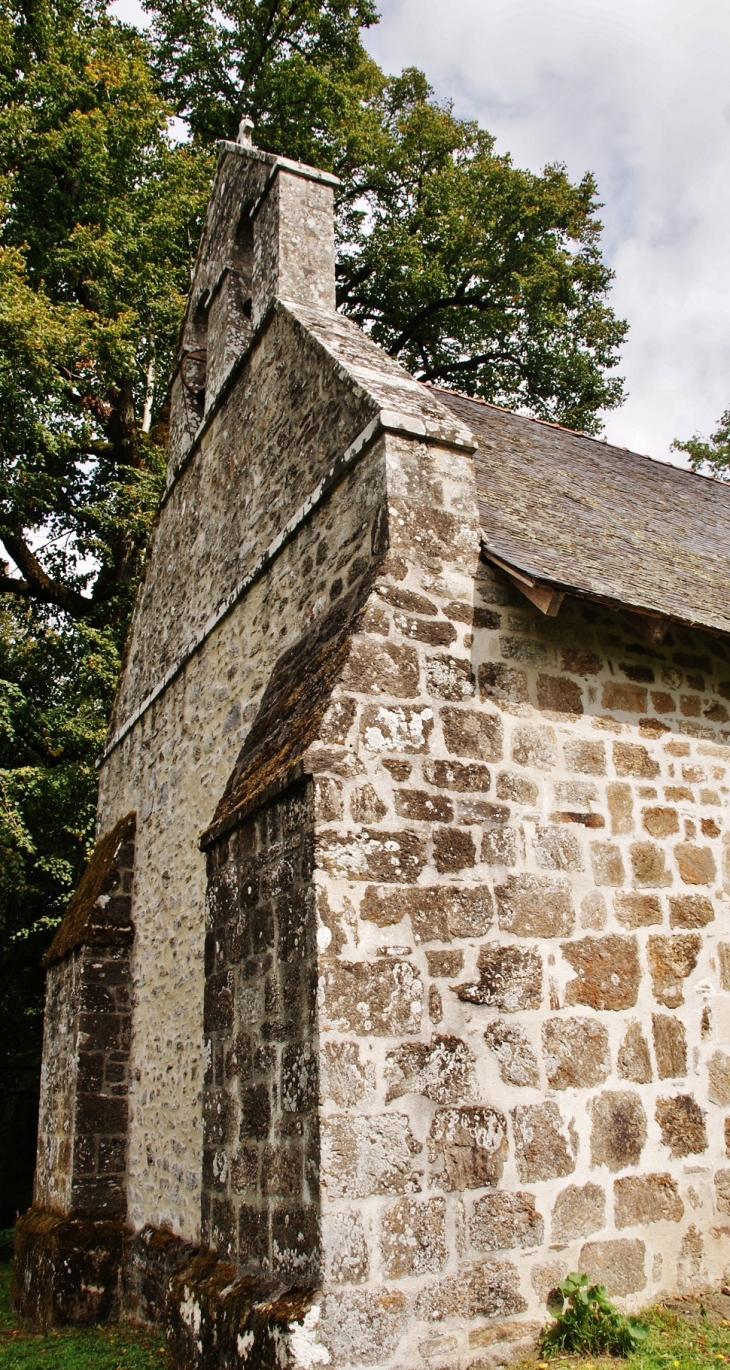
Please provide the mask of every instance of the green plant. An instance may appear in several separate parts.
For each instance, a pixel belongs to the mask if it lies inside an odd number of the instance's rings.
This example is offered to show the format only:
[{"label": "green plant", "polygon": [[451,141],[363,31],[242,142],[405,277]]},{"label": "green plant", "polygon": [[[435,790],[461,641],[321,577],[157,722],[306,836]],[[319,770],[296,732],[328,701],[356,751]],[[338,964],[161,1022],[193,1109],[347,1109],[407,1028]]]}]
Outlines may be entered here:
[{"label": "green plant", "polygon": [[548,1328],[543,1339],[543,1350],[546,1354],[568,1352],[589,1355],[606,1355],[625,1356],[636,1350],[637,1344],[647,1338],[649,1329],[641,1320],[623,1315],[610,1301],[603,1285],[591,1284],[586,1274],[572,1273],[553,1291],[548,1301],[548,1309],[555,1320]]}]

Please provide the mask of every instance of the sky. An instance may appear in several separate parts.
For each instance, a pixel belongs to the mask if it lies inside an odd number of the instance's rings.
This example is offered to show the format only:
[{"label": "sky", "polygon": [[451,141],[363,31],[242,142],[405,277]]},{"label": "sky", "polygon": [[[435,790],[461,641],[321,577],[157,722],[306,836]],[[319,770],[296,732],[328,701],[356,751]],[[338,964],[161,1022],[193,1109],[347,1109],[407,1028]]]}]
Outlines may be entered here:
[{"label": "sky", "polygon": [[730,400],[730,6],[727,0],[380,0],[381,23],[365,35],[368,49],[387,72],[413,64],[425,70],[439,98],[452,98],[456,114],[475,119],[497,137],[496,151],[510,153],[515,164],[538,171],[549,162],[564,162],[574,180],[590,169],[597,177],[602,209],[604,256],[616,274],[610,303],[631,325],[620,368],[629,394],[623,407],[604,416],[608,441],[682,465],[682,456],[670,452],[672,439],[711,434]]},{"label": "sky", "polygon": [[[684,457],[670,451],[672,439],[711,435],[730,397],[730,0],[380,0],[381,23],[364,34],[366,45],[384,70],[394,73],[411,64],[425,70],[439,98],[453,100],[456,114],[475,119],[497,137],[496,151],[510,153],[516,165],[539,171],[549,162],[562,162],[576,181],[589,169],[597,176],[604,225],[603,252],[616,277],[610,303],[631,324],[620,367],[628,394],[624,406],[605,415],[605,436],[615,444],[683,465]],[[121,17],[140,22],[140,0],[117,0],[113,7]]]}]

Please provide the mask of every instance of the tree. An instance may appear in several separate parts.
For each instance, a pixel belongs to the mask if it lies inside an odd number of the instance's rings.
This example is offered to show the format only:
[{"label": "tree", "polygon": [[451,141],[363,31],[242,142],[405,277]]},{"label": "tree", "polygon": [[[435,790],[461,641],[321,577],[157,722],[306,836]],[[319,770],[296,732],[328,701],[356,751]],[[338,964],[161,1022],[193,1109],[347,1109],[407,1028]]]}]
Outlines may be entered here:
[{"label": "tree", "polygon": [[605,302],[613,276],[601,257],[595,181],[590,174],[574,185],[559,164],[537,175],[514,168],[508,156],[494,154],[494,139],[474,123],[456,118],[450,105],[438,103],[424,75],[413,69],[387,79],[363,51],[358,30],[375,19],[370,0],[327,0],[324,4],[271,0],[146,0],[155,38],[154,60],[165,92],[197,140],[234,135],[243,114],[254,119],[258,146],[329,167],[344,180],[337,204],[339,306],[420,378],[455,388],[590,432],[601,430],[601,412],[622,403],[624,383],[613,374],[627,329]]},{"label": "tree", "polygon": [[725,481],[730,481],[730,407],[721,417],[716,430],[707,441],[697,434],[685,441],[675,440],[672,444],[672,449],[686,452],[689,456],[692,469],[703,474]]},{"label": "tree", "polygon": [[600,412],[622,403],[622,380],[611,377],[627,327],[605,303],[612,275],[601,259],[595,180],[588,174],[574,186],[561,166],[548,166],[541,176],[514,168],[508,156],[494,153],[494,139],[473,123],[455,118],[450,105],[438,105],[423,74],[413,70],[383,83],[369,99],[361,138],[345,151],[341,171],[346,181],[339,205],[338,299],[341,307],[420,379],[451,387],[588,432],[601,430]]},{"label": "tree", "polygon": [[157,90],[144,41],[136,31],[114,22],[96,0],[6,0],[0,8],[0,539],[7,559],[0,563],[0,1080],[0,1224],[29,1199],[43,998],[41,958],[85,861],[93,836],[96,789],[94,757],[100,751],[131,603],[164,472],[164,400],[190,268],[208,193],[212,157],[206,150],[172,146],[167,135],[170,112]]}]

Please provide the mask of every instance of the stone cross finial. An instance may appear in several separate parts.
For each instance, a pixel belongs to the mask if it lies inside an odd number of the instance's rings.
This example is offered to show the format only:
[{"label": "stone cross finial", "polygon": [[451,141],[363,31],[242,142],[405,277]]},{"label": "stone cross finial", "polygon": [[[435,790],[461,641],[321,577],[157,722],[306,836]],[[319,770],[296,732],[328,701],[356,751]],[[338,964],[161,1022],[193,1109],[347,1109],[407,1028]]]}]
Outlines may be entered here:
[{"label": "stone cross finial", "polygon": [[254,127],[254,123],[248,116],[244,116],[240,122],[237,137],[237,142],[242,145],[249,147],[253,146],[253,142],[252,135]]}]

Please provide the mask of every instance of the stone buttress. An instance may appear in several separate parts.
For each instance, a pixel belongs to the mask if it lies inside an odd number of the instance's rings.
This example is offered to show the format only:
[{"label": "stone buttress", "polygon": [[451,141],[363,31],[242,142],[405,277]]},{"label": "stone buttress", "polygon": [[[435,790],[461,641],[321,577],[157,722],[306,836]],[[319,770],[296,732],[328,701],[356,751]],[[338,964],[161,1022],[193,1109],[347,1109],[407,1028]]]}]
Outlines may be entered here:
[{"label": "stone buttress", "polygon": [[[244,146],[224,143],[174,381],[169,478],[140,589],[100,779],[99,833],[110,833],[129,811],[137,812],[126,1150],[123,1297],[132,1315],[165,1324],[170,1366],[494,1367],[524,1354],[546,1316],[545,1298],[568,1270],[585,1270],[626,1307],[728,1278],[730,1217],[730,860],[727,836],[730,651],[723,635],[673,621],[649,633],[619,606],[571,593],[544,614],[484,552],[490,469],[477,490],[473,431],[442,395],[414,381],[333,308],[332,178]],[[54,1157],[76,1097],[71,1081],[56,1114],[43,1113],[34,1225],[72,1209]],[[19,1260],[20,1305],[32,1310],[31,1256]]]}]

